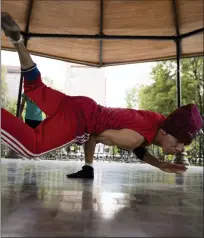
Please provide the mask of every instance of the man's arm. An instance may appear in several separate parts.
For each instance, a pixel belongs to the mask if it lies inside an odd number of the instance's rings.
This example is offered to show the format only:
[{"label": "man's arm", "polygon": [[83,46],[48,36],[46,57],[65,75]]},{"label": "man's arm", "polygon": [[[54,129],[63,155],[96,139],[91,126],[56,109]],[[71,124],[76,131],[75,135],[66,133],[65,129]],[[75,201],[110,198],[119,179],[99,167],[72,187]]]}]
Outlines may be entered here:
[{"label": "man's arm", "polygon": [[147,163],[155,167],[159,168],[162,162],[163,161],[161,161],[153,156],[148,152],[147,148],[143,147],[137,147],[139,148],[135,148],[133,151],[133,152],[138,158],[146,163]]},{"label": "man's arm", "polygon": [[188,168],[183,165],[179,164],[174,164],[163,161],[156,158],[149,153],[147,149],[142,147],[138,147],[133,150],[133,153],[141,160],[155,167],[156,167],[165,172],[174,173],[176,173],[185,172],[187,169]]},{"label": "man's arm", "polygon": [[125,150],[133,150],[133,148],[135,148],[141,145],[144,141],[144,137],[142,136],[138,133],[132,130],[128,129],[124,129],[118,130],[109,129],[105,131],[98,136],[96,136],[97,142],[103,143],[103,144],[111,146],[115,145]]},{"label": "man's arm", "polygon": [[144,161],[144,162],[149,164],[155,167],[160,168],[160,167],[163,162],[163,161],[160,160],[155,157],[148,152],[145,154],[143,161]]},{"label": "man's arm", "polygon": [[96,145],[96,138],[93,136],[91,136],[89,140],[85,143],[84,147],[85,161],[88,163],[93,163],[93,159]]}]

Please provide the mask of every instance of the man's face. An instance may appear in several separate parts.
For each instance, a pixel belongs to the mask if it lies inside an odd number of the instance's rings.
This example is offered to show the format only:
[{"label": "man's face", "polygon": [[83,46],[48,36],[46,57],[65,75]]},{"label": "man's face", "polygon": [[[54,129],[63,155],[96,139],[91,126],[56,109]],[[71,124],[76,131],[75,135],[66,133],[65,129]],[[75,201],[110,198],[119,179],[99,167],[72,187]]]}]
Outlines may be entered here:
[{"label": "man's face", "polygon": [[161,134],[162,134],[161,146],[164,154],[169,155],[167,154],[172,154],[172,155],[182,152],[184,148],[184,143],[181,142],[177,139],[171,135],[162,130]]}]

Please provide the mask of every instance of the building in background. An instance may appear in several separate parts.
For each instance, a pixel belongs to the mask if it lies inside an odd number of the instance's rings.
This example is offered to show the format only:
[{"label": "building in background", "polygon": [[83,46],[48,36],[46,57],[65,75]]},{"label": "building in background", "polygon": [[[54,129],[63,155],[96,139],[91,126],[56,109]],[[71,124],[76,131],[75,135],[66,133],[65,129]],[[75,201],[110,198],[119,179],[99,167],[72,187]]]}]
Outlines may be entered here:
[{"label": "building in background", "polygon": [[[58,88],[56,89],[68,95],[75,96],[86,96],[91,98],[95,100],[99,104],[105,106],[106,104],[106,80],[103,68],[99,68],[81,65],[75,64],[71,64],[67,63],[66,75],[66,79],[62,88]],[[19,87],[20,79],[20,66],[10,66],[6,65],[7,74],[6,75],[6,80],[8,88],[8,98],[12,100],[17,100],[18,96]],[[53,86],[55,89],[55,83],[53,80]]]},{"label": "building in background", "polygon": [[15,100],[17,101],[19,89],[20,79],[20,73],[21,75],[20,67],[16,66],[3,66],[5,67],[7,72],[5,78],[5,80],[7,84],[7,96],[9,100]]},{"label": "building in background", "polygon": [[106,80],[103,68],[98,68],[94,67],[75,64],[68,64],[67,67],[67,72],[66,79],[63,91],[65,94],[73,96],[87,96],[93,99],[99,104],[105,106],[106,104]]}]

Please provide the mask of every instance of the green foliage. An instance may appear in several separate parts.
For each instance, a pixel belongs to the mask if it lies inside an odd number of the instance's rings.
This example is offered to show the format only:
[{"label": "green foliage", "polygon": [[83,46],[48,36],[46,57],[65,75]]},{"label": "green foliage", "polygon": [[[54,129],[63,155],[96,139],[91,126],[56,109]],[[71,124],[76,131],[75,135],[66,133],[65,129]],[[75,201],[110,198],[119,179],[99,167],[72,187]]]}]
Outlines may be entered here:
[{"label": "green foliage", "polygon": [[8,101],[7,108],[6,109],[11,113],[14,115],[16,115],[17,110],[17,106],[16,101]]},{"label": "green foliage", "polygon": [[[2,66],[1,67],[1,107],[4,108],[10,112],[15,115],[16,110],[16,106],[15,102],[11,101],[9,101],[7,95],[8,89],[6,81],[6,76],[7,70],[6,72],[6,67]],[[8,148],[5,144],[1,142],[1,156],[4,157],[5,157],[8,152]]]},{"label": "green foliage", "polygon": [[161,113],[165,115],[166,115],[176,107],[176,87],[175,68],[175,64],[174,62],[170,62],[166,62],[158,63],[152,71],[151,75],[154,81],[153,85],[147,86],[143,86],[139,93],[139,108],[141,109],[150,110]]},{"label": "green foliage", "polygon": [[5,108],[7,105],[7,99],[6,97],[8,89],[7,88],[7,84],[5,79],[6,73],[6,69],[3,65],[1,68],[1,107]]},{"label": "green foliage", "polygon": [[117,146],[113,146],[112,149],[112,154],[117,155],[119,154],[119,148]]},{"label": "green foliage", "polygon": [[134,88],[132,88],[126,91],[126,107],[129,108],[134,108],[132,109],[136,108],[138,101],[138,92],[135,86]]},{"label": "green foliage", "polygon": [[[153,69],[151,75],[154,81],[153,85],[142,87],[139,93],[139,109],[150,110],[161,113],[167,115],[172,111],[176,109],[177,105],[176,88],[176,65],[175,61],[167,61],[158,63]],[[182,104],[192,103],[196,103],[202,113],[204,112],[203,103],[204,99],[203,94],[204,85],[203,80],[203,58],[192,58],[188,59],[183,59],[181,62],[181,77],[182,99]]]}]

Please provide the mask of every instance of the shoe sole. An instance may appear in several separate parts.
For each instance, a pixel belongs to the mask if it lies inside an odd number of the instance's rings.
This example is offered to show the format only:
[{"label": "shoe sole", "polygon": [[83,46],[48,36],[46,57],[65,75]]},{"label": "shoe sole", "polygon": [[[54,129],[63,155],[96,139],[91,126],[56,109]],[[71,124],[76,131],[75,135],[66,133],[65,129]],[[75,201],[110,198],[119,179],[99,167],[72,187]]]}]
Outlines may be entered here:
[{"label": "shoe sole", "polygon": [[8,13],[2,12],[1,17],[1,27],[4,32],[6,36],[12,38],[14,40],[19,40],[20,38],[20,27],[18,25]]}]

